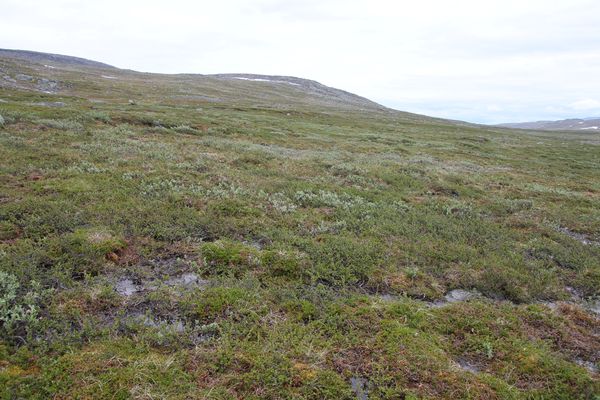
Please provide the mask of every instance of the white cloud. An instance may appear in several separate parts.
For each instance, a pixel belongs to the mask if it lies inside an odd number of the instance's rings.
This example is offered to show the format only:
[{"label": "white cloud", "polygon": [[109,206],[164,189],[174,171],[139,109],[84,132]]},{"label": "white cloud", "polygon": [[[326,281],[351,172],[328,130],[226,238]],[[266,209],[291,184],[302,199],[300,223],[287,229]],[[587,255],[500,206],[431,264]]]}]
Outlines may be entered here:
[{"label": "white cloud", "polygon": [[575,102],[570,105],[570,107],[576,110],[580,110],[584,111],[591,110],[600,110],[600,101],[592,99],[583,99],[585,100],[580,100]]},{"label": "white cloud", "polygon": [[453,118],[484,122],[496,122],[583,116],[589,109],[569,107],[583,99],[594,99],[600,91],[600,53],[598,48],[600,41],[600,2],[596,0],[486,0],[423,0],[419,1],[365,0],[309,0],[300,2],[277,0],[232,0],[208,1],[174,0],[85,1],[69,0],[3,0],[0,27],[1,46],[67,54],[90,58],[127,68],[156,72],[194,72],[198,73],[243,72],[290,75],[310,78],[363,95],[396,108]]}]

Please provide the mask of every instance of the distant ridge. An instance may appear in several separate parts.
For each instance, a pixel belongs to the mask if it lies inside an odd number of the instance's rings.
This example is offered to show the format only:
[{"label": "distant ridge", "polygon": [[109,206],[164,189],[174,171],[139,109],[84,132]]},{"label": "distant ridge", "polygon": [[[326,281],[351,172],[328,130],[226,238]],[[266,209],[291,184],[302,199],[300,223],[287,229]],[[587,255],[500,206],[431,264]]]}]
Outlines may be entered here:
[{"label": "distant ridge", "polygon": [[273,84],[279,84],[288,85],[295,87],[313,95],[323,97],[336,98],[340,101],[346,103],[364,107],[386,110],[387,108],[364,97],[339,89],[330,87],[313,80],[289,76],[249,74],[240,73],[234,74],[219,74],[207,75],[218,78],[229,80],[237,80],[255,82],[261,82]]},{"label": "distant ridge", "polygon": [[569,119],[554,121],[541,121],[517,123],[508,123],[497,125],[503,127],[518,129],[541,130],[561,131],[565,130],[574,131],[590,131],[594,132],[596,131],[600,132],[600,118],[595,117],[595,118]]},{"label": "distant ridge", "polygon": [[14,58],[26,60],[31,62],[44,63],[57,63],[71,65],[92,67],[101,68],[109,68],[114,69],[115,67],[108,64],[77,57],[48,53],[39,52],[24,50],[0,49],[0,57]]}]

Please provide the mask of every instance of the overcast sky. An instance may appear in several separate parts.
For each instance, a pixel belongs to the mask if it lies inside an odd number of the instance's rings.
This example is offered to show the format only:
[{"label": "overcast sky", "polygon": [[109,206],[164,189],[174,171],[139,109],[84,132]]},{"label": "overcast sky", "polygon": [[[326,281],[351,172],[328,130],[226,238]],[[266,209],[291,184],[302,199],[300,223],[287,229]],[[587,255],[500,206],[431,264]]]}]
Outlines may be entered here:
[{"label": "overcast sky", "polygon": [[79,56],[108,63],[119,67],[151,72],[225,73],[232,72],[290,75],[308,78],[362,95],[392,108],[448,118],[487,123],[600,116],[600,0],[433,0],[397,1],[309,0],[297,1],[263,0],[248,1],[122,0],[82,1],[70,0],[2,0],[0,6],[0,47],[24,49]]}]

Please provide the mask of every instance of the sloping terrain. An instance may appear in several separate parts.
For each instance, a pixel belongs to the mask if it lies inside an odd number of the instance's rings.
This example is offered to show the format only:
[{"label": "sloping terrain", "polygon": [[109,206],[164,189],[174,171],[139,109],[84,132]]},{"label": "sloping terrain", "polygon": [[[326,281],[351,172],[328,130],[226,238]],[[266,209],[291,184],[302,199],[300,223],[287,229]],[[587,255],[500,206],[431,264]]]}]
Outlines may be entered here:
[{"label": "sloping terrain", "polygon": [[0,65],[0,398],[109,399],[596,399],[598,394],[600,261],[600,135],[590,132],[524,132],[466,125],[386,109],[360,97],[297,78],[248,75],[171,75],[147,74],[101,66],[3,55]]},{"label": "sloping terrain", "polygon": [[283,77],[241,74],[224,74],[214,75],[182,74],[170,75],[142,73],[119,69],[104,64],[78,58],[50,54],[0,49],[0,87],[20,89],[54,94],[79,96],[83,93],[89,94],[95,102],[108,101],[121,101],[141,97],[146,101],[154,101],[169,105],[185,103],[189,105],[209,103],[246,106],[285,110],[289,109],[300,110],[318,108],[335,110],[395,112],[365,98],[337,89],[331,88],[314,81],[291,77]]},{"label": "sloping terrain", "polygon": [[513,123],[502,124],[498,126],[518,129],[549,130],[554,131],[569,131],[573,130],[580,131],[598,131],[600,128],[600,118],[587,118],[585,119],[570,119],[554,121],[539,121],[535,122]]},{"label": "sloping terrain", "polygon": [[113,69],[113,66],[103,63],[82,58],[62,55],[22,50],[0,49],[0,58],[9,59],[21,60],[25,62],[29,62],[42,64],[57,63],[61,65],[70,66],[92,67],[99,68],[108,68]]}]

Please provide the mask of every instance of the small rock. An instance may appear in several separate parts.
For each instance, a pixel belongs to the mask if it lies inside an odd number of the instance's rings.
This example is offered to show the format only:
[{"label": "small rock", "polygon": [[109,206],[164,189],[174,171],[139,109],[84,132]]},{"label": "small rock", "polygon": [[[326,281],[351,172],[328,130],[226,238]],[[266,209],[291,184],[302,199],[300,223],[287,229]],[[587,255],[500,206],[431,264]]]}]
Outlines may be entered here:
[{"label": "small rock", "polygon": [[33,103],[31,104],[37,106],[50,107],[55,107],[53,108],[64,107],[66,104],[63,102],[39,102],[35,103]]},{"label": "small rock", "polygon": [[25,81],[32,81],[33,79],[33,77],[29,75],[23,74],[17,74],[15,77],[16,80]]},{"label": "small rock", "polygon": [[43,91],[50,92],[56,90],[58,87],[58,82],[43,78],[41,79],[40,79],[36,86],[36,88]]}]

